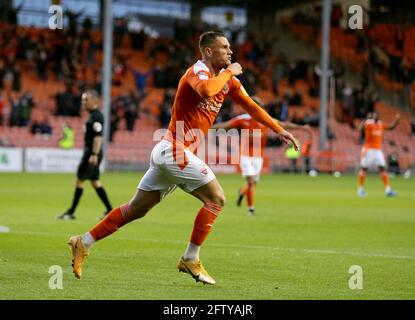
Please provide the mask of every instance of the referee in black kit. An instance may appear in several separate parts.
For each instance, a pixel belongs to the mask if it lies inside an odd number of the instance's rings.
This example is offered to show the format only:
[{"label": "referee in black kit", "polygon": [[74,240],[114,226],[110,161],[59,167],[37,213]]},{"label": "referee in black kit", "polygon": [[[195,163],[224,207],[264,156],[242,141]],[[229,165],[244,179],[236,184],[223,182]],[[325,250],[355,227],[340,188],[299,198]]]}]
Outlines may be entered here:
[{"label": "referee in black kit", "polygon": [[82,95],[82,107],[89,112],[89,118],[85,125],[84,146],[84,152],[80,163],[78,167],[75,191],[71,207],[64,213],[58,217],[58,219],[67,220],[75,219],[75,211],[83,192],[83,184],[84,180],[90,180],[93,187],[106,208],[104,216],[112,210],[112,208],[107,195],[100,180],[99,166],[103,157],[102,147],[104,118],[102,113],[98,109],[98,103],[99,97],[96,91],[92,90],[86,90]]}]

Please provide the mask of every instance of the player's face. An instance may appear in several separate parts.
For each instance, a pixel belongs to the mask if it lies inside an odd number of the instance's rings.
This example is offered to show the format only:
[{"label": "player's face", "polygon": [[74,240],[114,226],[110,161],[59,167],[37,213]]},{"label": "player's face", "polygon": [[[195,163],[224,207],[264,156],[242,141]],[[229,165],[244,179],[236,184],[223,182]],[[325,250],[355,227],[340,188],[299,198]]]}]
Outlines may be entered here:
[{"label": "player's face", "polygon": [[230,44],[226,37],[217,37],[215,42],[210,46],[211,52],[211,58],[212,64],[220,68],[226,68],[230,63],[231,65],[231,60],[233,52],[230,48]]}]

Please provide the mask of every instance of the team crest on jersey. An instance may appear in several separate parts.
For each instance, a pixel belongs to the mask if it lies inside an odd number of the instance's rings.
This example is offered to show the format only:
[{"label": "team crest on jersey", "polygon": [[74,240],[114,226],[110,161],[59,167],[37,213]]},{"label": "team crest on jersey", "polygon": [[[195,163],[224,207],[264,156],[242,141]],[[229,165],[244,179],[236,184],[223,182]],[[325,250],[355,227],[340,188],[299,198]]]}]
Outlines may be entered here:
[{"label": "team crest on jersey", "polygon": [[226,83],[223,88],[223,90],[222,90],[224,94],[228,94],[229,92],[229,87],[227,83]]}]

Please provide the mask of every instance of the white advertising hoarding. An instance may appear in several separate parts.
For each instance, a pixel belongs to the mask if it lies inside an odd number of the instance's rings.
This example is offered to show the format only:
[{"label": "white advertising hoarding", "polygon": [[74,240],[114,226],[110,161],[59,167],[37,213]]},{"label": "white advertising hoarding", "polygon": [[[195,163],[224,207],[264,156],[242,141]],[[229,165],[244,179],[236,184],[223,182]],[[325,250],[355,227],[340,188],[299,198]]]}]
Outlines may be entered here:
[{"label": "white advertising hoarding", "polygon": [[25,154],[25,168],[26,172],[40,172],[63,173],[72,173],[76,172],[78,166],[82,156],[83,152],[81,149],[64,150],[60,149],[42,148],[27,148]]},{"label": "white advertising hoarding", "polygon": [[21,148],[16,148],[0,147],[0,172],[21,172],[23,168],[23,149]]}]

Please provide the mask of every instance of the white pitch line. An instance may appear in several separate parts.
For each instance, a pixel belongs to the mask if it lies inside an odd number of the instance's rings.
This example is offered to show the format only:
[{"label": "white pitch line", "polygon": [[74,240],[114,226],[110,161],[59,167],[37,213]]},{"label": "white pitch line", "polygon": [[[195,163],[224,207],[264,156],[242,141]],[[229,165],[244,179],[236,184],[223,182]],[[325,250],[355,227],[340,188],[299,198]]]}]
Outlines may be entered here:
[{"label": "white pitch line", "polygon": [[[366,252],[350,251],[339,250],[329,249],[309,249],[278,247],[255,245],[237,245],[216,243],[214,244],[210,243],[209,246],[218,247],[233,248],[238,249],[253,249],[270,250],[291,252],[295,252],[315,254],[349,255],[352,256],[372,257],[379,258],[396,259],[405,260],[415,260],[415,256],[396,255],[377,253]],[[135,241],[150,242],[161,243],[182,244],[186,244],[188,241],[176,240],[150,239],[146,238],[133,238],[117,237],[118,240],[127,241]],[[8,234],[17,234],[39,236],[45,236],[60,237],[65,236],[65,234],[51,233],[42,232],[22,231],[13,231]]]}]

